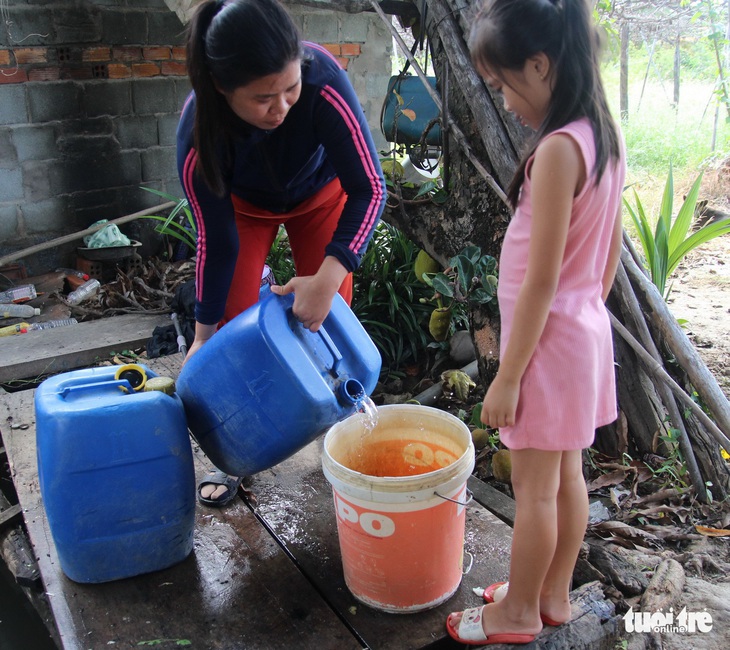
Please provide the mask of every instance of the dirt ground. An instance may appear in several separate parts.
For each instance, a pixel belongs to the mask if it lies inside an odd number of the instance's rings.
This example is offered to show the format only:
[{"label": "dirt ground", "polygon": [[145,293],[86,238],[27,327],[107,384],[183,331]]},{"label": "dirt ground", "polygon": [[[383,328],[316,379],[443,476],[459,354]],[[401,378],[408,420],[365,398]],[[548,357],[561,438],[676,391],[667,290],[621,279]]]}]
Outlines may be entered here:
[{"label": "dirt ground", "polygon": [[677,269],[668,302],[670,309],[676,318],[686,320],[685,331],[728,398],[730,399],[730,337],[728,333],[730,326],[730,235],[723,235],[689,254]]},{"label": "dirt ground", "polygon": [[[688,336],[727,397],[730,399],[730,300],[730,235],[724,235],[693,251],[678,268],[668,303],[675,318],[687,320],[684,326]],[[661,635],[662,647],[666,650],[723,650],[728,647],[730,635],[730,579],[727,575],[708,580],[708,576],[688,576],[683,593],[683,601],[688,611],[710,612],[714,621],[711,634],[688,634],[670,633]],[[725,563],[730,560],[730,541],[726,537],[706,541],[710,554]]]},{"label": "dirt ground", "polygon": [[[687,256],[674,274],[672,288],[668,301],[671,312],[683,325],[688,336],[727,397],[730,398],[730,294],[730,235],[724,235],[704,245]],[[704,539],[686,549],[697,557],[708,556],[716,560],[724,570],[707,572],[695,569],[696,562],[685,563],[686,577],[680,603],[674,608],[677,615],[684,606],[688,612],[708,612],[712,618],[712,629],[710,633],[669,631],[648,635],[627,635],[625,649],[640,650],[646,648],[661,648],[665,650],[724,650],[729,647],[730,631],[730,578],[726,572],[730,558],[730,543],[726,537]]]}]

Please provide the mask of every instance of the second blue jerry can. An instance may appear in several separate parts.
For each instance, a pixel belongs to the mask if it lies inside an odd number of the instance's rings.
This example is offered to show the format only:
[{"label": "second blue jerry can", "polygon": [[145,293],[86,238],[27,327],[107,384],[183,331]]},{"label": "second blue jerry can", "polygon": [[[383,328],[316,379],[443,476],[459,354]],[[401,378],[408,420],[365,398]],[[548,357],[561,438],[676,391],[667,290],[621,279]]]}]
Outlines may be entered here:
[{"label": "second blue jerry can", "polygon": [[[62,570],[72,580],[83,583],[98,583],[125,578],[166,568],[186,558],[192,552],[195,511],[195,480],[192,451],[182,403],[177,395],[158,391],[143,391],[126,379],[116,377],[119,365],[73,371],[46,379],[36,390],[35,401],[38,473],[42,499]],[[144,366],[134,366],[150,377],[157,376]]]},{"label": "second blue jerry can", "polygon": [[217,468],[236,476],[250,475],[271,467],[292,455],[340,420],[354,413],[357,404],[375,388],[381,367],[379,352],[357,318],[339,294],[335,294],[331,311],[318,332],[313,333],[303,327],[292,314],[294,295],[280,296],[270,294],[222,327],[184,366],[176,383],[184,405],[189,428],[201,448]]}]

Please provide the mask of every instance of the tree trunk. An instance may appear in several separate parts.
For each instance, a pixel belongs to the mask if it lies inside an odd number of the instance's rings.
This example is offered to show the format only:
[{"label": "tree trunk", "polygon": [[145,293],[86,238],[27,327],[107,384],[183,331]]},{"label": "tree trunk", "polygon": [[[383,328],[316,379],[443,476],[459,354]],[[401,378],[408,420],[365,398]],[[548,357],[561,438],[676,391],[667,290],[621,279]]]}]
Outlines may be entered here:
[{"label": "tree trunk", "polygon": [[674,61],[673,74],[674,85],[673,100],[674,110],[677,111],[678,109],[680,94],[680,75],[681,53],[680,46],[681,42],[679,33],[678,31],[675,43]]}]

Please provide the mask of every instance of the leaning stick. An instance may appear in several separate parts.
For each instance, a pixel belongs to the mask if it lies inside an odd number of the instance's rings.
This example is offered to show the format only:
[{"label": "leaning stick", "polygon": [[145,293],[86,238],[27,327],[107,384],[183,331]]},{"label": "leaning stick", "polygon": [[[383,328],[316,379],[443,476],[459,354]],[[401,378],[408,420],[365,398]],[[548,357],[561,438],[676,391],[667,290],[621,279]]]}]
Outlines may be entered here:
[{"label": "leaning stick", "polygon": [[175,206],[176,202],[166,202],[166,203],[148,208],[107,222],[103,224],[98,224],[81,231],[67,235],[51,240],[11,253],[0,258],[0,268],[8,263],[63,244],[75,241],[100,230],[109,224],[119,225],[156,212],[165,210]]}]

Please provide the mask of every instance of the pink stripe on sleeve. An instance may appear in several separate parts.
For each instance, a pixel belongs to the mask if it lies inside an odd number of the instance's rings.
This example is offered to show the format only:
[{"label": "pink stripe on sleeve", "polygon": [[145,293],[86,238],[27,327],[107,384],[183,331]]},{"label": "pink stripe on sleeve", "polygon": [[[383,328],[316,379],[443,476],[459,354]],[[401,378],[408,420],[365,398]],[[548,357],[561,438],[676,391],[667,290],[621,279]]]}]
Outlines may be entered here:
[{"label": "pink stripe on sleeve", "polygon": [[197,230],[197,253],[196,276],[196,299],[201,300],[203,287],[203,270],[207,256],[206,235],[205,227],[200,206],[194,188],[193,178],[198,158],[196,149],[191,149],[185,161],[183,169],[183,185],[192,211],[196,222]]},{"label": "pink stripe on sleeve", "polygon": [[330,51],[318,44],[311,42],[307,41],[303,41],[304,45],[310,48],[321,52],[329,57],[333,61],[341,68],[342,67],[340,63],[334,55]]},{"label": "pink stripe on sleeve", "polygon": [[358,232],[349,247],[356,254],[364,243],[378,215],[378,209],[382,199],[383,192],[379,176],[372,161],[362,129],[352,110],[343,97],[330,86],[325,86],[321,92],[322,96],[339,112],[350,131],[352,139],[372,188],[372,198]]},{"label": "pink stripe on sleeve", "polygon": [[191,93],[190,93],[186,99],[183,106],[181,111],[181,115],[183,114],[192,100],[195,94]]}]

